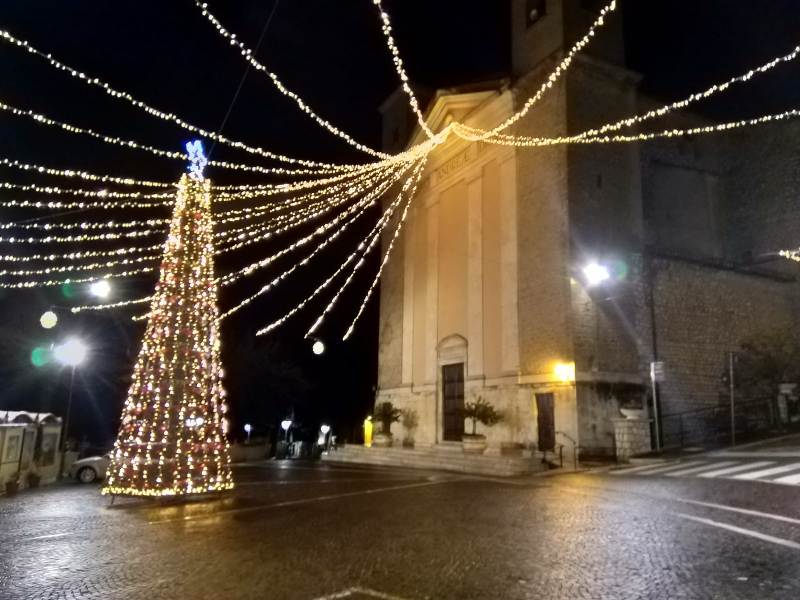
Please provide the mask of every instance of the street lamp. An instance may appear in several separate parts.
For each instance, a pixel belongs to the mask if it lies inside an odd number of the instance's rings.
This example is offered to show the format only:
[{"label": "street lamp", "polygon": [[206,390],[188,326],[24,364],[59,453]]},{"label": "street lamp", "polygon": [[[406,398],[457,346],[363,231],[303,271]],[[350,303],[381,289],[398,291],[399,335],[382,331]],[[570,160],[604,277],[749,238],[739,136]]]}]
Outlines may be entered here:
[{"label": "street lamp", "polygon": [[609,279],[611,275],[609,269],[605,266],[593,261],[583,267],[582,271],[588,285],[588,286],[593,287],[601,284]]},{"label": "street lamp", "polygon": [[107,279],[101,279],[94,282],[90,285],[90,290],[91,294],[98,298],[105,299],[110,295],[111,289],[110,284]]},{"label": "street lamp", "polygon": [[554,367],[554,374],[557,379],[563,383],[568,383],[575,382],[575,362],[557,362]]},{"label": "street lamp", "polygon": [[330,426],[326,424],[322,424],[320,427],[320,435],[318,436],[317,445],[323,448],[326,452],[328,448],[328,435],[331,430]]},{"label": "street lamp", "polygon": [[290,428],[292,424],[292,420],[290,419],[286,419],[281,422],[281,427],[284,431],[284,437],[288,442],[288,431]]},{"label": "street lamp", "polygon": [[325,343],[318,339],[312,344],[312,352],[316,355],[322,355],[325,351]]},{"label": "street lamp", "polygon": [[87,347],[82,341],[76,338],[72,338],[59,345],[54,347],[53,353],[57,361],[67,366],[74,368],[84,362],[87,354]]},{"label": "street lamp", "polygon": [[251,441],[250,440],[252,429],[252,425],[248,423],[246,423],[243,428],[247,435],[247,442]]},{"label": "street lamp", "polygon": [[53,348],[53,354],[58,363],[71,367],[67,409],[61,443],[62,450],[60,476],[63,471],[64,458],[69,431],[75,371],[76,367],[85,361],[88,351],[87,346],[80,340],[76,338],[72,338]]}]

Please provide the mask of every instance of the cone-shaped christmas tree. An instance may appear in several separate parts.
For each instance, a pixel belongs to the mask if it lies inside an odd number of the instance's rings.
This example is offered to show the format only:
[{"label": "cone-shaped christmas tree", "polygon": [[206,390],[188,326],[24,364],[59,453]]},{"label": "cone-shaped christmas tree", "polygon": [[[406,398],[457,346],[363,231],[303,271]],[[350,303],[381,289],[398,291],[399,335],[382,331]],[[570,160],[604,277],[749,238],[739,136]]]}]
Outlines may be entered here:
[{"label": "cone-shaped christmas tree", "polygon": [[103,493],[144,496],[172,496],[220,491],[233,487],[228,446],[225,436],[224,415],[227,409],[222,382],[216,284],[214,280],[212,220],[210,210],[210,182],[202,177],[202,171],[192,170],[192,176],[184,175],[180,181],[168,239],[165,244],[159,279],[152,301],[142,347],[135,367]]}]

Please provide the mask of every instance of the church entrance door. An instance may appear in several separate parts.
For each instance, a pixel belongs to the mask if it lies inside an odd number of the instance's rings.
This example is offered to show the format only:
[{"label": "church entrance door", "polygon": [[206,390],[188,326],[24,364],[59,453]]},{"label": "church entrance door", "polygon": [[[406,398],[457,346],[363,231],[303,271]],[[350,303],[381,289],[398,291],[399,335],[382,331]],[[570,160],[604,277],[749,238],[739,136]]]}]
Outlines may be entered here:
[{"label": "church entrance door", "polygon": [[460,441],[464,432],[464,418],[462,413],[464,406],[464,363],[442,365],[443,427],[444,425],[443,437],[444,441]]}]

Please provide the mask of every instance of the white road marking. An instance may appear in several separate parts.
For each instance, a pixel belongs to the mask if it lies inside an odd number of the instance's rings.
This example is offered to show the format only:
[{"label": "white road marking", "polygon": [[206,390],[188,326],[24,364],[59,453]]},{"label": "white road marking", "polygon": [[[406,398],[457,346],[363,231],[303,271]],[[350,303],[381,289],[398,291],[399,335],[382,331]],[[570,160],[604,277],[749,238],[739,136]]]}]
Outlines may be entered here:
[{"label": "white road marking", "polygon": [[220,516],[258,511],[270,508],[276,508],[313,503],[342,498],[376,493],[435,485],[455,480],[454,479],[446,480],[429,481],[397,486],[393,486],[336,494],[279,502],[271,504],[248,507],[226,510],[220,510],[209,514],[191,515],[175,518],[157,520],[148,522],[150,525],[173,522],[190,521],[216,518]]},{"label": "white road marking", "polygon": [[68,532],[64,532],[66,533],[61,533],[45,535],[28,538],[26,538],[26,541],[30,541],[47,539],[51,539],[70,535],[72,534]]},{"label": "white road marking", "polygon": [[708,464],[703,461],[688,461],[690,462],[678,463],[654,469],[647,471],[643,471],[635,474],[640,475],[647,475],[660,474],[665,473],[674,469],[682,469],[687,467],[696,466],[703,464]]},{"label": "white road marking", "polygon": [[[378,472],[389,473],[424,471],[405,467],[391,467],[375,465],[365,465],[364,468],[346,467],[340,465],[346,465],[352,463],[323,463],[318,466],[301,466],[278,464],[271,462],[260,462],[256,463],[236,463],[232,465],[235,468],[256,468],[275,471],[307,470],[330,474],[337,473],[359,473],[367,475]],[[436,469],[430,469],[432,472]]]},{"label": "white road marking", "polygon": [[732,478],[736,479],[751,480],[787,472],[795,470],[800,470],[800,463],[791,463],[793,464],[784,465],[736,475]]},{"label": "white road marking", "polygon": [[739,464],[731,461],[727,461],[725,462],[710,462],[698,467],[693,467],[688,469],[684,469],[667,473],[667,475],[672,477],[681,476],[698,473],[705,470]]},{"label": "white road marking", "polygon": [[757,462],[743,464],[737,465],[739,466],[725,468],[703,473],[702,473],[697,477],[708,478],[713,478],[749,470],[754,468],[763,467],[775,463],[772,461],[763,461]]},{"label": "white road marking", "polygon": [[764,534],[760,532],[739,527],[725,523],[681,513],[672,513],[677,516],[689,520],[734,532],[738,534],[755,538],[764,541],[779,545],[796,550],[800,550],[800,543]]},{"label": "white road marking", "polygon": [[262,485],[284,485],[303,484],[326,483],[369,483],[389,481],[413,481],[422,479],[422,477],[412,477],[407,476],[403,477],[362,478],[348,479],[330,479],[308,480],[269,481],[257,481],[237,482],[236,487]]},{"label": "white road marking", "polygon": [[777,483],[789,485],[793,485],[800,484],[800,474],[791,475],[782,477],[772,480],[773,483]]},{"label": "white road marking", "polygon": [[[611,474],[616,475],[624,475],[661,467],[663,466],[663,463],[658,463],[654,464],[651,464],[627,468],[611,471]],[[672,462],[671,465],[674,466],[678,466],[681,464],[677,462]]]},{"label": "white road marking", "polygon": [[346,598],[355,594],[365,595],[384,600],[408,600],[408,599],[367,588],[356,586],[336,593],[315,598],[314,600],[337,600],[342,598]]},{"label": "white road marking", "polygon": [[675,500],[681,502],[701,506],[722,510],[759,517],[766,518],[791,524],[800,525],[800,519],[796,519],[780,515],[753,510],[712,503],[693,500],[676,498]]}]

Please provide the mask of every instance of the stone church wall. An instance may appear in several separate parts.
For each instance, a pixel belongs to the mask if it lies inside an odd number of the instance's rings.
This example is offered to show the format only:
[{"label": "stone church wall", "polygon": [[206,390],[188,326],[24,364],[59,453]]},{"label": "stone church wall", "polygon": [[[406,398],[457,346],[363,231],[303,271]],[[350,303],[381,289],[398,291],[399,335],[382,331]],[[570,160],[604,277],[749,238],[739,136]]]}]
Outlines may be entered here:
[{"label": "stone church wall", "polygon": [[[520,368],[522,374],[551,373],[555,361],[571,359],[572,350],[569,308],[569,232],[567,190],[567,153],[564,147],[528,149],[518,153],[517,174],[518,202],[518,285]],[[518,135],[555,136],[566,134],[566,105],[564,84],[558,84],[552,88],[539,105],[515,126],[514,133]],[[515,101],[522,102],[537,89],[551,65],[547,62],[538,69],[519,81],[514,91]]]},{"label": "stone church wall", "polygon": [[772,331],[777,328],[792,330],[800,334],[798,319],[800,308],[797,284],[674,260],[656,259],[654,289],[659,358],[664,361],[666,381],[661,386],[661,414],[669,414],[717,405],[726,393],[719,381],[727,366],[727,351],[736,351],[743,340],[755,334]]},{"label": "stone church wall", "polygon": [[[378,384],[380,388],[392,388],[402,385],[403,305],[405,235],[400,235],[396,241],[391,258],[386,264],[380,284],[379,340],[378,347]],[[383,236],[382,240],[383,252],[389,241],[387,236]]]},{"label": "stone church wall", "polygon": [[[502,443],[517,443],[528,449],[535,444],[537,440],[535,404],[530,386],[519,386],[514,382],[483,385],[482,381],[466,382],[465,393],[465,403],[474,402],[480,397],[492,404],[502,416],[501,422],[491,427],[486,427],[477,423],[477,433],[486,435],[488,445],[487,454],[499,454]],[[441,413],[437,414],[441,401],[436,390],[431,385],[420,389],[402,388],[380,390],[375,404],[387,401],[392,402],[397,409],[415,411],[420,425],[412,432],[405,431],[401,423],[397,423],[392,426],[395,445],[401,445],[404,437],[412,437],[417,447],[429,447],[441,441]],[[471,422],[465,422],[465,432],[471,433]]]},{"label": "stone church wall", "polygon": [[[725,187],[727,201],[726,212],[727,224],[731,232],[726,245],[727,254],[734,259],[758,259],[762,254],[800,246],[800,123],[796,120],[771,124],[745,131],[733,133],[724,140],[728,174]],[[800,275],[800,270],[796,264],[780,260],[764,264],[788,274]]]}]

